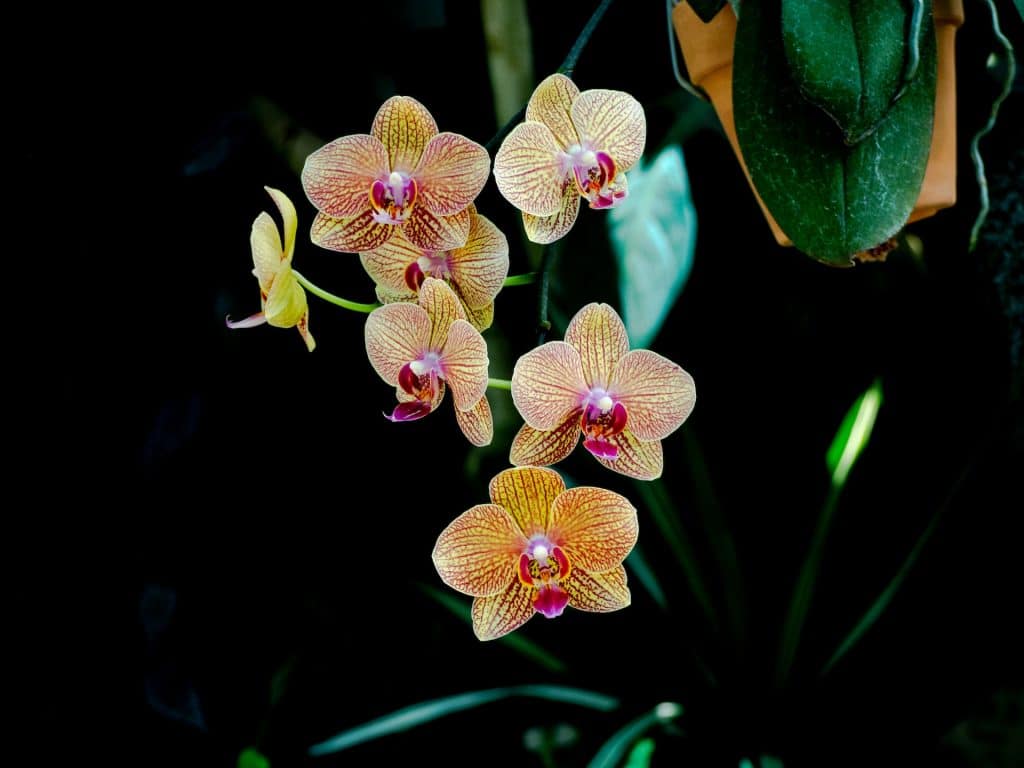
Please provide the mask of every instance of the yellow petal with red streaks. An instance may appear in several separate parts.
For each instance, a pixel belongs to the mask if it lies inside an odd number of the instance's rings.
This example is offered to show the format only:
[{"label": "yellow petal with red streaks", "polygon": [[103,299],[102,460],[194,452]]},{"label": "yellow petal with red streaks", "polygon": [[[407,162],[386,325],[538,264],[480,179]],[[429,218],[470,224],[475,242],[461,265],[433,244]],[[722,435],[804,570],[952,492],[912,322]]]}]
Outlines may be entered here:
[{"label": "yellow petal with red streaks", "polygon": [[456,409],[464,411],[473,408],[484,395],[487,388],[489,363],[486,344],[479,332],[470,323],[463,319],[458,319],[451,325],[446,342],[441,352],[440,360],[446,382],[451,390]]},{"label": "yellow petal with red streaks", "polygon": [[283,227],[283,259],[291,262],[294,252],[294,247],[297,228],[297,214],[293,202],[281,191],[265,186],[264,188],[273,200],[282,217]]},{"label": "yellow petal with red streaks", "polygon": [[419,358],[426,351],[430,335],[430,319],[423,307],[407,303],[394,303],[377,308],[368,316],[364,332],[366,349],[371,365],[384,381],[393,386],[397,386],[399,370],[405,365]]},{"label": "yellow petal with red streaks", "polygon": [[534,590],[516,579],[506,590],[496,595],[485,597],[478,597],[474,599],[471,612],[473,629],[478,639],[484,641],[496,639],[507,634],[526,623],[535,613],[532,600]]},{"label": "yellow petal with red streaks", "polygon": [[509,270],[509,246],[505,236],[488,218],[478,215],[471,215],[471,223],[467,241],[462,247],[452,250],[449,255],[449,268],[452,280],[458,285],[461,297],[468,306],[479,308],[491,303],[502,287]]},{"label": "yellow petal with red streaks", "polygon": [[489,328],[492,325],[494,316],[494,303],[493,301],[479,308],[474,308],[464,305],[464,309],[466,313],[466,318],[474,328],[482,332]]},{"label": "yellow petal with red streaks", "polygon": [[381,304],[385,304],[397,302],[412,302],[414,303],[418,301],[418,295],[411,291],[392,291],[378,284],[375,291],[378,300]]},{"label": "yellow petal with red streaks", "polygon": [[636,544],[638,533],[637,511],[628,500],[619,494],[601,488],[580,486],[566,491],[557,498],[552,506],[551,521],[548,532],[551,542],[560,546],[568,556],[571,564],[586,571],[603,572],[620,565]]},{"label": "yellow petal with red streaks", "polygon": [[296,326],[307,310],[307,301],[305,292],[293,276],[290,266],[286,265],[284,269],[278,274],[274,281],[264,306],[264,314],[268,324],[276,327],[287,328]]},{"label": "yellow petal with red streaks", "polygon": [[456,294],[444,281],[436,278],[426,278],[420,288],[418,298],[418,303],[427,313],[431,321],[431,330],[428,346],[430,350],[437,352],[443,348],[448,337],[449,331],[453,323],[459,319],[465,319],[465,314]]},{"label": "yellow petal with red streaks", "polygon": [[419,102],[411,97],[395,96],[388,99],[379,109],[372,124],[371,134],[381,141],[387,152],[391,170],[411,174],[417,167],[428,143],[438,132],[437,125],[429,111]]},{"label": "yellow petal with red streaks", "polygon": [[320,211],[334,218],[350,218],[359,214],[368,207],[370,189],[375,180],[387,178],[390,171],[387,151],[378,138],[363,133],[339,138],[325,145],[308,156],[301,175],[303,187],[310,202]]},{"label": "yellow petal with red streaks", "polygon": [[392,237],[381,246],[371,251],[360,253],[360,260],[365,270],[378,286],[383,286],[394,293],[406,293],[412,291],[406,280],[406,270],[423,255],[424,251],[409,241],[402,229],[398,228]]},{"label": "yellow petal with red streaks", "polygon": [[491,501],[504,507],[510,514],[528,538],[534,535],[546,533],[552,505],[559,494],[565,491],[565,483],[556,471],[540,467],[518,467],[502,471],[491,480],[489,490]]},{"label": "yellow petal with red streaks", "polygon": [[494,168],[494,177],[499,190],[506,200],[522,211],[539,216],[549,216],[559,211],[562,204],[563,188],[569,170],[566,159],[549,128],[541,122],[528,121],[516,126],[503,142],[495,157]]},{"label": "yellow petal with red streaks", "polygon": [[424,205],[436,215],[449,216],[465,209],[479,194],[486,182],[490,172],[490,157],[483,146],[457,133],[443,132],[433,137],[426,146],[419,167],[413,175],[419,186],[418,204]]},{"label": "yellow petal with red streaks", "polygon": [[515,406],[528,425],[539,430],[549,430],[564,422],[569,413],[578,409],[587,390],[579,351],[564,342],[549,342],[521,356],[515,365],[511,382],[511,393]]},{"label": "yellow petal with red streaks", "polygon": [[631,597],[627,584],[627,576],[624,566],[620,565],[610,570],[600,573],[593,573],[580,569],[573,569],[568,578],[560,583],[569,596],[569,606],[582,611],[603,613],[619,610],[630,605]]},{"label": "yellow petal with red streaks", "polygon": [[579,138],[572,121],[571,106],[579,94],[579,90],[572,80],[561,74],[553,74],[542,81],[535,89],[528,103],[525,115],[526,120],[541,122],[549,128],[560,146],[564,149],[579,143]]},{"label": "yellow petal with red streaks", "polygon": [[510,450],[510,463],[517,466],[527,465],[546,466],[560,462],[570,454],[578,442],[581,435],[580,426],[580,412],[572,412],[563,423],[548,431],[541,431],[524,424],[514,438]]},{"label": "yellow petal with red streaks", "polygon": [[432,251],[445,251],[460,247],[465,244],[470,230],[470,215],[468,209],[449,216],[437,216],[423,206],[416,205],[412,213],[403,226],[404,233],[411,242],[422,249]]},{"label": "yellow petal with red streaks", "polygon": [[518,560],[527,547],[527,540],[504,508],[495,504],[481,504],[473,507],[456,518],[438,537],[432,555],[433,562],[442,580],[453,589],[475,597],[483,597],[502,593],[517,577]]},{"label": "yellow petal with red streaks", "polygon": [[458,426],[471,444],[477,447],[483,447],[489,445],[493,438],[493,418],[489,403],[485,395],[470,409],[463,411],[456,408],[455,413]]},{"label": "yellow petal with red streaks", "polygon": [[614,460],[595,456],[598,462],[608,468],[627,476],[642,480],[654,480],[661,476],[664,462],[661,442],[656,440],[647,442],[640,441],[628,428],[623,431],[606,439],[618,449],[618,455]]},{"label": "yellow petal with red streaks", "polygon": [[582,92],[574,102],[571,110],[573,121],[582,141],[597,151],[603,151],[610,155],[615,162],[617,172],[626,172],[637,162],[643,153],[646,137],[646,121],[643,108],[637,100],[627,93],[613,90],[596,89]]},{"label": "yellow petal with red streaks", "polygon": [[619,361],[629,350],[629,340],[624,324],[615,310],[607,304],[591,303],[580,309],[567,326],[565,341],[578,351],[581,359],[585,381],[592,387],[608,388]]},{"label": "yellow petal with red streaks", "polygon": [[394,234],[395,226],[374,221],[372,210],[368,209],[356,217],[337,219],[318,212],[311,228],[310,237],[314,244],[326,249],[344,252],[355,252],[370,251],[384,244]]},{"label": "yellow petal with red streaks", "polygon": [[628,353],[619,360],[610,389],[612,396],[622,402],[627,411],[627,426],[640,440],[662,440],[676,430],[690,414],[695,404],[695,385],[691,376],[677,364],[649,350],[635,350]]},{"label": "yellow petal with red streaks", "polygon": [[301,337],[305,343],[309,352],[315,351],[316,343],[309,329],[309,314],[308,309],[299,320],[296,327]]},{"label": "yellow petal with red streaks", "polygon": [[262,211],[254,221],[251,229],[250,242],[254,266],[254,273],[258,280],[264,298],[270,291],[276,276],[281,269],[284,256],[279,232],[276,224],[270,214]]},{"label": "yellow petal with red streaks", "polygon": [[535,216],[525,212],[522,213],[524,229],[530,241],[540,244],[549,244],[563,238],[572,228],[579,213],[581,197],[574,183],[570,180],[565,180],[561,206],[557,212],[549,216]]}]

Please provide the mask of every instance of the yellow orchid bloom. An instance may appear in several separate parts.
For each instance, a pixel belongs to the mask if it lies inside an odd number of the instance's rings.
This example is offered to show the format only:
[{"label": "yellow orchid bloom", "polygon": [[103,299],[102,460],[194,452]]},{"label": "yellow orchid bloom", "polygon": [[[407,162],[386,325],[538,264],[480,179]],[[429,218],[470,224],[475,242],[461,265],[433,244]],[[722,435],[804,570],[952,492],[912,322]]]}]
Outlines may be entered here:
[{"label": "yellow orchid bloom", "polygon": [[647,481],[660,477],[663,467],[662,440],[680,427],[694,408],[696,396],[693,378],[678,365],[649,350],[630,350],[626,330],[619,315],[607,304],[592,303],[582,308],[568,324],[564,341],[548,342],[518,359],[511,380],[512,399],[525,422],[513,441],[509,458],[514,465],[551,465],[567,457],[582,436],[584,447],[603,465],[622,474]]},{"label": "yellow orchid bloom", "polygon": [[463,246],[471,228],[468,207],[484,187],[490,170],[490,158],[484,147],[459,134],[439,131],[429,111],[413,98],[394,95],[381,106],[373,122],[371,133],[341,137],[310,154],[302,172],[302,184],[309,199],[320,212],[312,225],[311,236],[314,243],[328,249],[346,252],[367,252],[385,244],[401,228],[409,241],[426,250],[446,250]]},{"label": "yellow orchid bloom", "polygon": [[578,487],[567,490],[561,477],[553,470],[536,467],[506,469],[491,480],[489,494],[492,503],[476,505],[458,517],[440,534],[431,557],[442,580],[452,588],[474,597],[472,612],[473,630],[480,640],[492,640],[515,630],[538,612],[551,619],[561,615],[567,605],[582,611],[609,612],[629,606],[631,600],[623,562],[639,537],[636,509],[621,495],[597,487]]},{"label": "yellow orchid bloom", "polygon": [[374,310],[367,319],[365,337],[367,353],[372,366],[385,382],[395,387],[398,404],[387,418],[400,422],[420,419],[438,408],[444,396],[446,387],[451,389],[458,424],[471,443],[477,446],[488,445],[493,437],[493,420],[485,393],[488,383],[488,360],[486,344],[480,334],[469,322],[456,295],[442,280],[426,277],[420,289],[417,304],[405,303],[388,304]]},{"label": "yellow orchid bloom", "polygon": [[626,172],[641,158],[646,141],[646,120],[642,106],[635,98],[621,91],[597,89],[580,92],[572,80],[562,74],[553,74],[540,83],[529,100],[523,123],[515,127],[503,142],[495,157],[494,174],[499,191],[513,205],[522,211],[524,226],[530,240],[539,243],[551,243],[563,237],[572,227],[578,214],[581,198],[585,198],[593,209],[613,208],[627,196]]},{"label": "yellow orchid bloom", "polygon": [[293,258],[297,225],[297,215],[294,205],[283,192],[269,187],[265,188],[280,212],[283,222],[284,244],[271,215],[262,211],[253,223],[250,240],[254,265],[253,274],[257,277],[260,288],[262,311],[240,321],[233,321],[226,317],[226,325],[233,329],[254,327],[266,323],[272,326],[284,328],[296,327],[311,352],[316,345],[308,326],[308,306],[305,292],[292,273],[291,263]]}]

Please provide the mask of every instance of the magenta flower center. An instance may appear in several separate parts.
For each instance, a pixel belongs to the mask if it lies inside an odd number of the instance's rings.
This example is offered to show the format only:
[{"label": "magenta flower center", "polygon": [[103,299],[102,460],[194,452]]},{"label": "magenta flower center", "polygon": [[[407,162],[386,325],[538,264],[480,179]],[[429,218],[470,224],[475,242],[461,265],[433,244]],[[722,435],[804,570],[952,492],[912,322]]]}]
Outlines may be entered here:
[{"label": "magenta flower center", "polygon": [[412,291],[418,291],[426,277],[433,277],[446,280],[450,280],[452,276],[449,255],[447,251],[425,251],[420,257],[406,268],[405,275],[405,282]]},{"label": "magenta flower center", "polygon": [[370,201],[373,211],[373,220],[379,223],[397,225],[404,223],[408,218],[412,211],[416,201],[418,188],[416,181],[406,174],[395,171],[386,177],[375,180],[371,185],[369,193]]},{"label": "magenta flower center", "polygon": [[404,365],[400,370],[398,376],[398,385],[405,392],[416,399],[399,403],[389,417],[393,421],[409,421],[421,418],[430,413],[439,390],[440,380],[444,378],[439,354],[435,352],[427,352],[420,358]]},{"label": "magenta flower center", "polygon": [[585,145],[573,145],[566,153],[578,190],[593,209],[612,208],[628,195],[625,174],[618,174],[614,161],[606,152],[595,150]]},{"label": "magenta flower center", "polygon": [[584,438],[584,447],[596,457],[613,460],[617,458],[618,450],[617,446],[608,440],[624,431],[627,421],[627,410],[623,403],[616,400],[607,392],[600,388],[593,388],[582,403],[581,428]]},{"label": "magenta flower center", "polygon": [[520,556],[519,567],[519,578],[522,583],[534,590],[532,597],[534,608],[548,618],[555,618],[561,614],[568,602],[568,595],[561,587],[559,582],[569,575],[571,567],[568,559],[562,550],[543,536],[536,536],[529,541],[525,550]]}]

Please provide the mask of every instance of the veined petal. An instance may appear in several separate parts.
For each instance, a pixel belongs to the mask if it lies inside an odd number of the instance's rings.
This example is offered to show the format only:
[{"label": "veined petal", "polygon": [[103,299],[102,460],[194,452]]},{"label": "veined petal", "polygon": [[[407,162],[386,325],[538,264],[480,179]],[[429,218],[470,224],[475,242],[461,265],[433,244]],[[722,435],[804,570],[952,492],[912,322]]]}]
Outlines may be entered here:
[{"label": "veined petal", "polygon": [[557,212],[549,216],[534,216],[526,212],[522,213],[523,225],[529,240],[539,244],[549,244],[563,238],[572,228],[579,213],[581,197],[575,185],[570,179],[566,179],[564,184],[561,207]]},{"label": "veined petal", "polygon": [[546,431],[562,424],[568,414],[579,408],[586,389],[580,355],[575,348],[564,342],[549,342],[523,355],[515,364],[511,384],[511,392],[514,404],[526,423],[535,429]]},{"label": "veined petal", "polygon": [[436,251],[445,251],[460,247],[466,242],[470,229],[470,216],[467,209],[450,216],[437,216],[418,204],[402,228],[406,237],[415,245],[425,250]]},{"label": "veined petal", "polygon": [[536,613],[532,601],[533,589],[516,579],[506,590],[496,595],[474,598],[471,614],[474,633],[478,639],[484,641],[496,639],[518,628],[528,621]]},{"label": "veined petal", "polygon": [[482,332],[489,328],[493,324],[494,310],[494,303],[493,301],[479,308],[473,308],[464,305],[464,309],[466,313],[466,318],[474,328]]},{"label": "veined petal", "polygon": [[560,211],[564,183],[569,169],[563,162],[563,154],[550,129],[544,123],[529,121],[516,126],[503,142],[495,157],[494,168],[494,177],[500,192],[515,207],[525,212],[539,216],[548,216]]},{"label": "veined petal", "polygon": [[391,170],[411,174],[417,166],[428,143],[438,132],[437,125],[429,111],[419,102],[408,96],[393,96],[383,103],[374,118],[371,133],[380,140],[387,151]]},{"label": "veined petal", "polygon": [[593,573],[582,569],[574,568],[567,579],[560,583],[569,596],[569,606],[579,610],[602,613],[614,611],[630,606],[631,598],[627,583],[626,571],[621,564],[612,569],[601,573]]},{"label": "veined petal", "polygon": [[367,208],[369,191],[374,181],[388,176],[389,168],[388,153],[378,137],[363,134],[340,137],[307,156],[301,176],[303,187],[310,202],[320,211],[334,218],[348,218],[356,216]]},{"label": "veined petal", "polygon": [[527,537],[546,533],[549,524],[551,507],[558,495],[565,491],[565,483],[556,471],[540,467],[518,467],[502,471],[491,480],[489,488],[490,497],[493,503],[501,505],[507,510]]},{"label": "veined petal", "polygon": [[493,420],[491,410],[485,394],[472,408],[464,411],[455,408],[456,421],[461,430],[471,444],[477,447],[483,447],[489,445],[493,438]]},{"label": "veined petal", "polygon": [[661,476],[663,469],[663,454],[661,442],[656,440],[647,442],[640,441],[627,427],[623,432],[606,438],[607,442],[614,446],[617,450],[616,458],[612,459],[594,456],[597,461],[606,467],[627,476],[642,480],[654,480]]},{"label": "veined petal", "polygon": [[518,559],[527,546],[527,540],[504,508],[495,504],[481,504],[473,507],[456,518],[438,537],[432,555],[433,562],[442,580],[453,589],[475,597],[494,595],[504,591],[516,578]]},{"label": "veined petal", "polygon": [[552,543],[561,547],[568,556],[571,563],[587,571],[598,572],[606,571],[620,565],[636,544],[638,533],[637,511],[628,500],[619,494],[601,488],[581,486],[567,490],[554,500],[548,534]]},{"label": "veined petal", "polygon": [[487,389],[488,369],[489,363],[486,344],[479,332],[467,320],[457,319],[451,326],[441,354],[441,364],[446,382],[451,390],[456,409],[462,411],[469,410],[476,405]]},{"label": "veined petal", "polygon": [[509,247],[505,235],[488,219],[478,214],[471,216],[471,223],[467,241],[462,247],[452,250],[449,255],[449,268],[453,282],[457,284],[463,301],[469,306],[479,308],[491,303],[501,289],[509,268]]},{"label": "veined petal", "polygon": [[427,278],[420,288],[418,296],[418,303],[427,313],[431,322],[431,330],[428,347],[432,351],[439,352],[443,348],[448,337],[451,326],[458,319],[465,319],[465,313],[456,295],[444,281],[436,278]]},{"label": "veined petal", "polygon": [[449,216],[465,209],[479,194],[486,182],[490,171],[490,157],[483,146],[459,134],[444,132],[433,137],[426,146],[419,167],[413,175],[419,185],[419,204],[424,205],[433,213],[440,216]]},{"label": "veined petal", "polygon": [[337,219],[319,212],[314,220],[310,234],[311,239],[314,244],[330,250],[345,252],[353,252],[370,251],[384,244],[393,234],[396,229],[394,225],[378,223],[373,218],[373,211],[367,207],[365,211],[352,218]]},{"label": "veined petal", "polygon": [[285,328],[296,326],[307,310],[307,301],[305,292],[295,279],[290,268],[286,268],[275,279],[267,298],[264,308],[264,312],[268,325]]},{"label": "veined petal", "polygon": [[415,303],[418,299],[418,295],[411,291],[400,292],[394,291],[377,284],[375,292],[378,300],[381,304],[385,304],[399,302],[410,302]]},{"label": "veined petal", "polygon": [[615,310],[607,304],[591,303],[580,309],[567,325],[565,341],[578,351],[581,359],[585,381],[592,387],[608,388],[619,361],[629,350],[629,340],[624,324]]},{"label": "veined petal", "polygon": [[628,413],[628,427],[639,439],[647,441],[663,439],[676,430],[690,414],[695,404],[695,387],[692,377],[677,364],[649,350],[632,350],[619,360],[609,389],[612,396],[622,402]]},{"label": "veined petal", "polygon": [[264,188],[272,198],[282,217],[284,238],[283,259],[289,261],[293,258],[294,246],[297,227],[297,216],[295,207],[291,200],[281,191],[265,186]]},{"label": "veined petal", "polygon": [[408,240],[401,228],[398,228],[394,235],[381,246],[371,251],[360,253],[360,260],[365,270],[378,286],[383,286],[394,293],[415,293],[406,281],[406,272],[410,265],[416,262],[424,253],[423,249],[419,248]]},{"label": "veined petal", "polygon": [[595,89],[582,92],[573,103],[571,111],[573,121],[583,143],[591,145],[594,150],[606,152],[613,158],[619,172],[626,172],[637,162],[643,153],[646,137],[646,121],[643,108],[637,100],[625,92],[601,89]]},{"label": "veined petal", "polygon": [[527,465],[546,466],[558,463],[567,457],[575,447],[581,435],[579,411],[573,411],[563,423],[548,431],[541,431],[534,429],[527,424],[523,425],[513,440],[510,451],[510,463],[517,466]]},{"label": "veined petal", "polygon": [[423,307],[407,303],[394,303],[377,308],[368,316],[365,328],[365,341],[368,357],[372,366],[385,382],[397,387],[399,372],[403,366],[419,358],[426,350],[430,335],[430,319]]},{"label": "veined petal", "polygon": [[264,298],[269,292],[277,274],[281,269],[284,256],[280,235],[276,224],[270,214],[262,211],[253,222],[250,238],[254,268],[254,273],[258,280]]},{"label": "veined petal", "polygon": [[300,318],[296,326],[301,337],[305,343],[309,352],[315,351],[316,343],[314,338],[309,330],[309,313],[307,309]]},{"label": "veined petal", "polygon": [[537,121],[546,125],[551,131],[561,148],[566,149],[580,141],[571,117],[571,107],[580,92],[572,80],[564,75],[557,73],[546,77],[536,88],[530,98],[525,115],[526,121]]}]

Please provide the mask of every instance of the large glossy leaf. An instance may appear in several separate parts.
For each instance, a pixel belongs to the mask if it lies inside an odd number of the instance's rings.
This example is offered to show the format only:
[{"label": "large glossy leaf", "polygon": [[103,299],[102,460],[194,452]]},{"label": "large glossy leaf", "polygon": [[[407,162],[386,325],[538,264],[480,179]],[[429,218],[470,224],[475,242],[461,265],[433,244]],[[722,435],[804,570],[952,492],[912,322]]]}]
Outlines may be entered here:
[{"label": "large glossy leaf", "polygon": [[854,255],[888,240],[905,224],[919,194],[930,149],[933,121],[936,67],[934,30],[928,14],[921,26],[917,75],[867,139],[849,147],[835,121],[803,96],[790,71],[782,35],[781,0],[766,0],[745,5],[737,27],[733,81],[734,108],[737,136],[754,185],[777,222],[797,248],[826,263],[849,266]]},{"label": "large glossy leaf", "polygon": [[630,196],[626,203],[613,209],[609,221],[611,240],[619,269],[619,286],[624,322],[633,348],[646,348],[653,341],[683,287],[692,267],[696,237],[696,216],[682,152],[678,145],[669,145],[648,165],[640,164],[629,173]]}]

